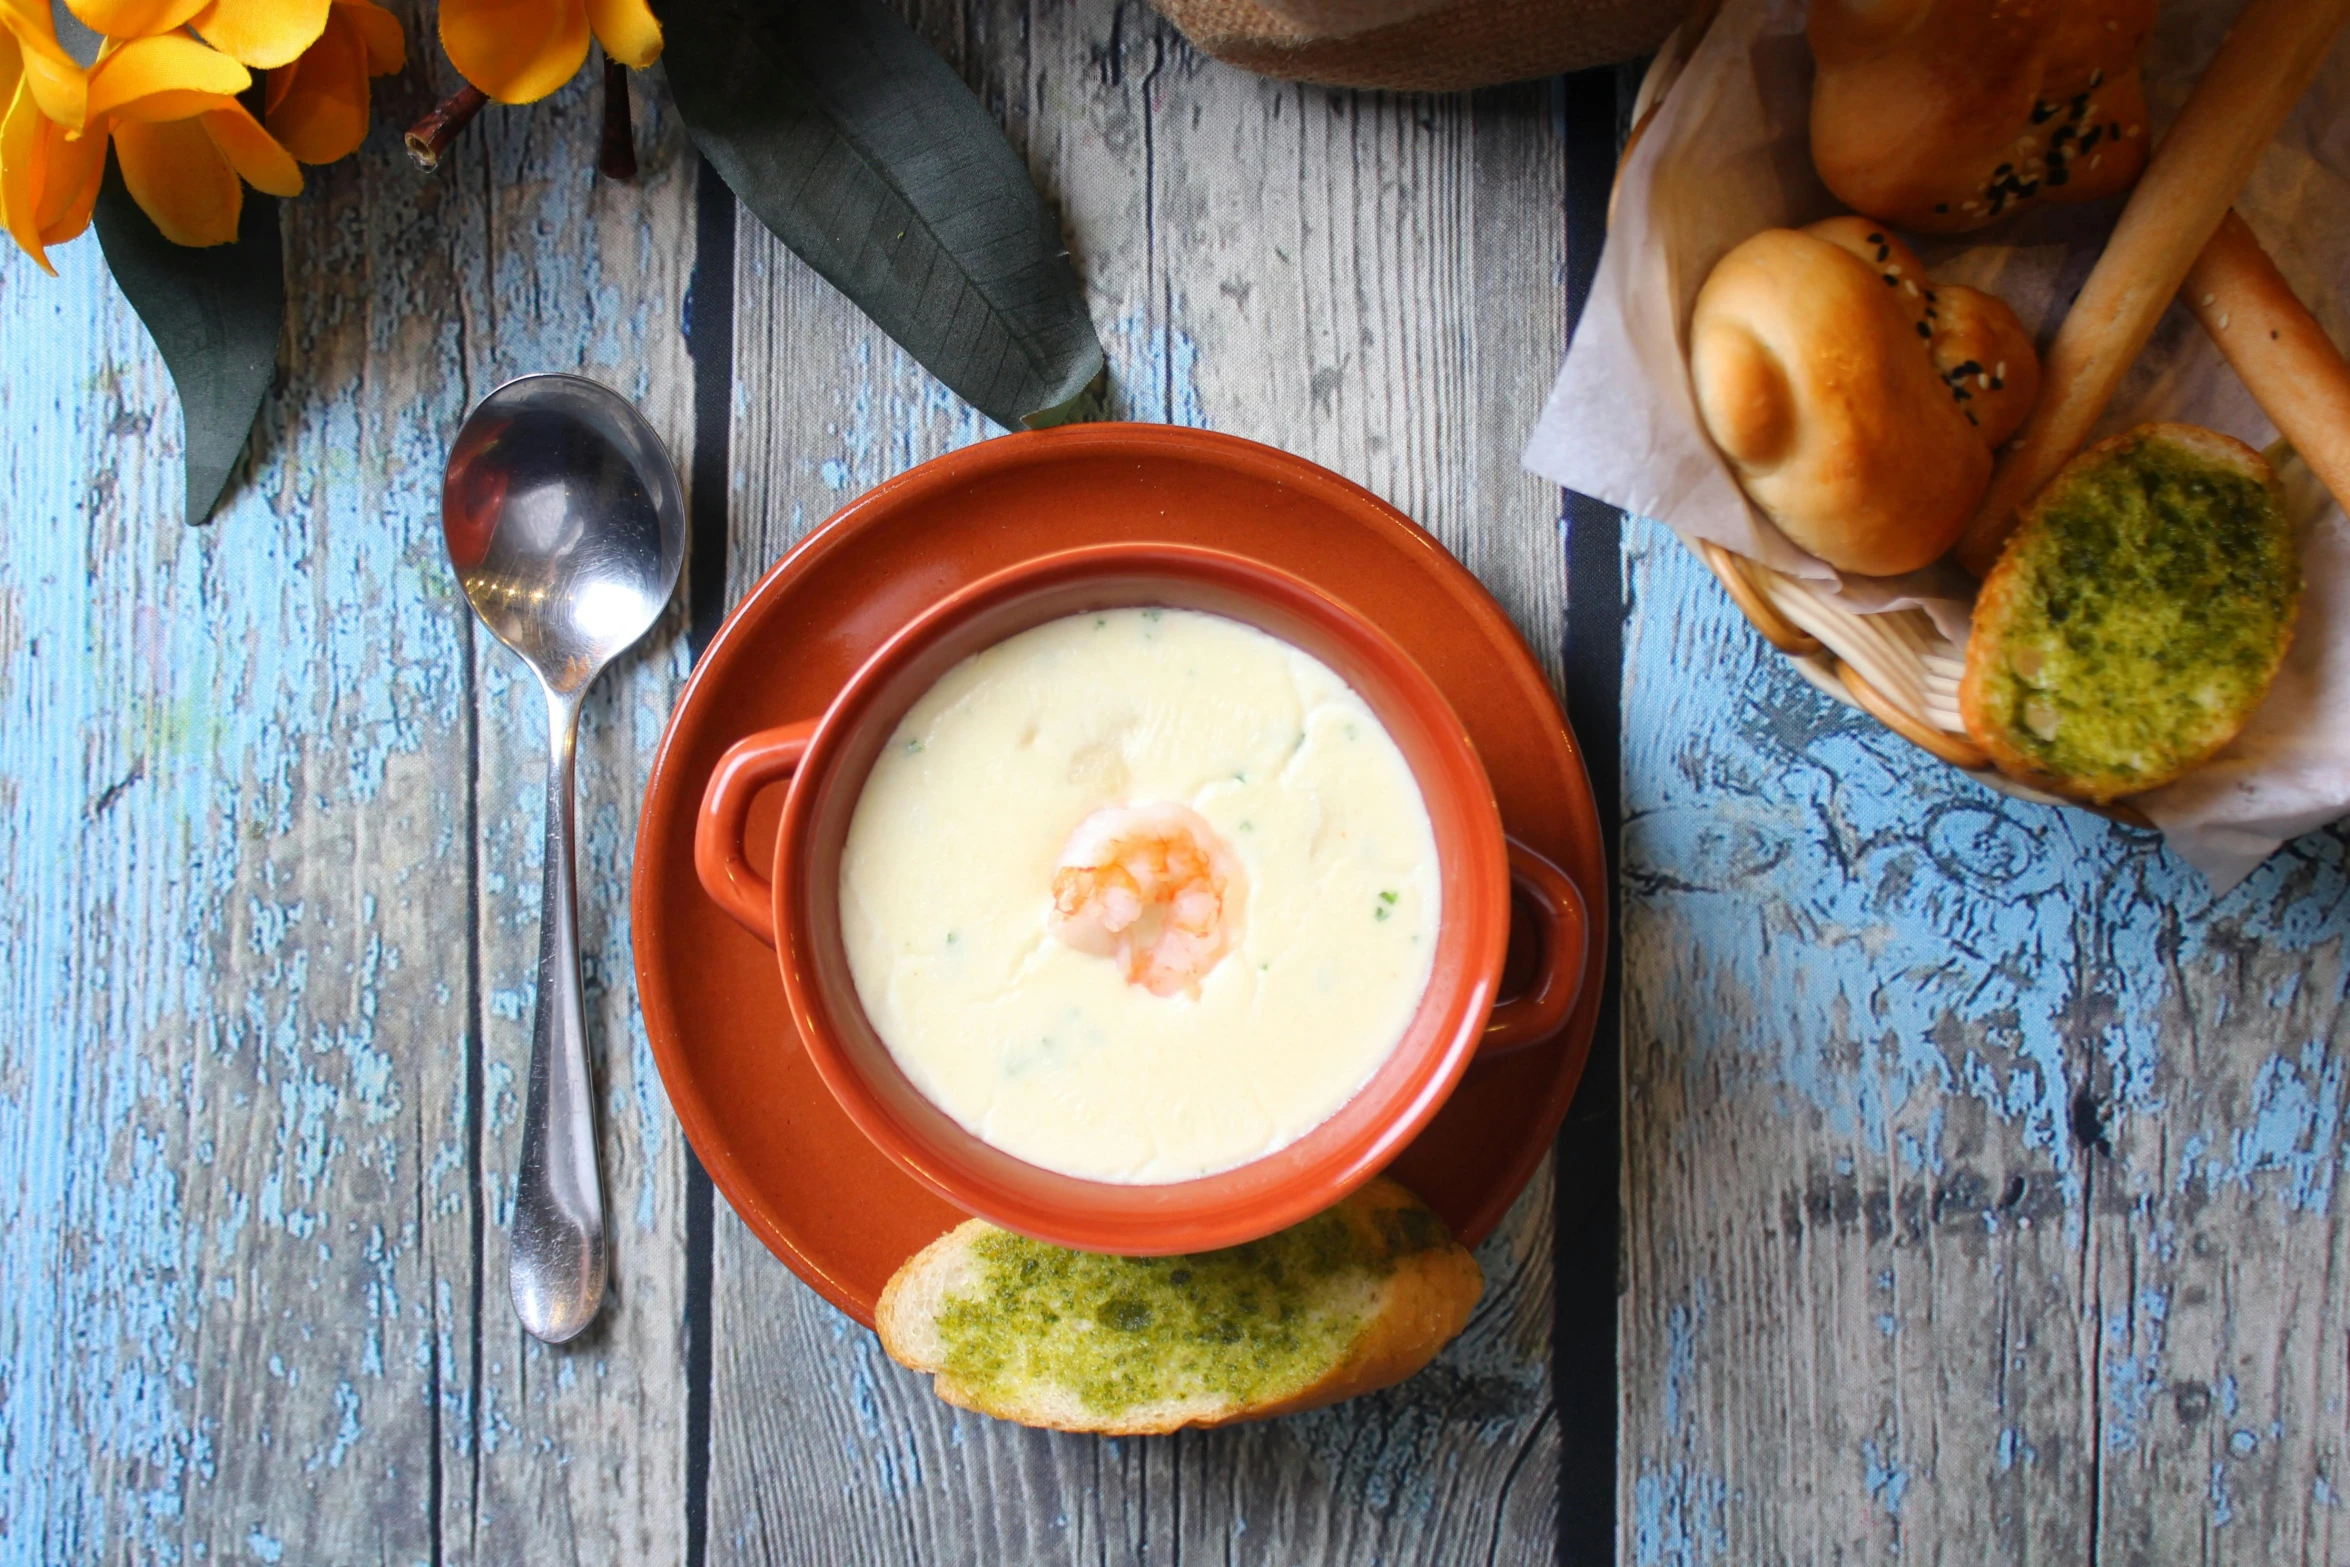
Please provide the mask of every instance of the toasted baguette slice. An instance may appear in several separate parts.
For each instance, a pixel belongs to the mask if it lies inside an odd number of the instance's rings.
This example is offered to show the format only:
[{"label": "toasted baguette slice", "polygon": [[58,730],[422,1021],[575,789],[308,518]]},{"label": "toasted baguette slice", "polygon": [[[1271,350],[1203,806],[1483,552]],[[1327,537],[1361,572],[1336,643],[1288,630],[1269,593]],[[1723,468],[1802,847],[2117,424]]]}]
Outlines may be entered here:
[{"label": "toasted baguette slice", "polygon": [[881,1295],[876,1322],[886,1352],[913,1370],[933,1374],[935,1391],[950,1404],[1031,1426],[1115,1435],[1158,1434],[1276,1416],[1324,1405],[1398,1382],[1425,1366],[1465,1325],[1484,1288],[1480,1268],[1433,1213],[1400,1186],[1380,1178],[1317,1217],[1250,1245],[1191,1256],[1127,1258],[1063,1250],[972,1220],[943,1236],[902,1266]]},{"label": "toasted baguette slice", "polygon": [[2277,480],[2259,454],[2237,440],[2185,424],[2147,424],[2095,445],[2072,459],[2032,501],[1978,596],[1959,699],[1964,724],[2003,772],[2055,793],[2100,804],[2171,782],[2227,745],[2263,700],[2291,640],[2302,583],[2297,549]]}]

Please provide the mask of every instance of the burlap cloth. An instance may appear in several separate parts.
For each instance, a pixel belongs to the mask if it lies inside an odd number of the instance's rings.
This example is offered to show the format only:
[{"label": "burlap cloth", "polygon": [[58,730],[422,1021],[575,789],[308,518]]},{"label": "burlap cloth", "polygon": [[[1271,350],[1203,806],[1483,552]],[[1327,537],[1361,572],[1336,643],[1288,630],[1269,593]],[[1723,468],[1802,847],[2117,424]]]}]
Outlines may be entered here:
[{"label": "burlap cloth", "polygon": [[1652,52],[1688,8],[1689,0],[1153,0],[1157,7],[1201,50],[1221,60],[1259,74],[1363,88],[1443,91],[1507,82],[1622,60]]}]

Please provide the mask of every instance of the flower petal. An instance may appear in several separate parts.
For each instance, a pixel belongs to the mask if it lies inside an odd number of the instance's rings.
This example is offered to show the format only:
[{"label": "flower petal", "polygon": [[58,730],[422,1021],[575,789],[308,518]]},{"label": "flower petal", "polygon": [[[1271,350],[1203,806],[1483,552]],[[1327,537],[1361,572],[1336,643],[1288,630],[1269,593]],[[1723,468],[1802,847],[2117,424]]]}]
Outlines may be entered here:
[{"label": "flower petal", "polygon": [[209,0],[67,0],[69,11],[91,30],[113,38],[130,38],[169,32],[183,26],[206,5]]},{"label": "flower petal", "polygon": [[407,56],[404,34],[397,17],[371,0],[335,0],[336,13],[357,30],[365,43],[369,75],[378,76],[398,72],[405,67]]},{"label": "flower petal", "polygon": [[660,57],[663,41],[660,25],[645,0],[585,0],[592,29],[607,56],[631,68],[642,70]]},{"label": "flower petal", "polygon": [[[367,136],[369,100],[366,45],[357,27],[345,18],[348,7],[337,5],[319,41],[289,70],[272,73],[267,130],[295,158],[310,164],[332,163],[356,150]],[[275,89],[281,79],[289,83],[282,98]]]},{"label": "flower petal", "polygon": [[58,245],[79,236],[89,225],[104,174],[108,138],[104,129],[70,138],[62,127],[52,123],[48,130],[47,166],[37,216],[44,245]]},{"label": "flower petal", "polygon": [[53,271],[45,247],[75,238],[87,227],[104,167],[105,133],[77,137],[41,113],[30,83],[20,79],[4,117],[0,117],[0,214],[10,234],[46,270]]},{"label": "flower petal", "polygon": [[200,247],[230,243],[236,238],[242,203],[242,183],[201,120],[185,119],[159,123],[126,123],[116,128],[114,142],[128,191],[166,237],[181,245]]},{"label": "flower petal", "polygon": [[135,39],[104,55],[90,73],[88,118],[115,116],[149,121],[185,117],[209,105],[192,100],[237,95],[251,84],[250,74],[241,64],[181,33]]},{"label": "flower petal", "polygon": [[584,0],[441,0],[438,25],[445,50],[462,77],[499,102],[531,103],[549,95],[570,79],[585,61],[590,36]]},{"label": "flower petal", "polygon": [[267,71],[264,75],[264,114],[273,114],[292,88],[302,66],[302,61],[298,60],[291,65]]},{"label": "flower petal", "polygon": [[[78,130],[85,121],[87,96],[86,73],[56,41],[52,17],[46,5],[34,6],[30,0],[0,0],[0,35],[12,40],[22,73],[31,82],[36,101],[46,117]],[[13,90],[13,79],[5,92],[0,92],[0,102],[5,102]]]},{"label": "flower petal", "polygon": [[241,104],[232,103],[202,115],[202,125],[235,170],[246,182],[271,195],[290,198],[300,194],[305,183],[298,163]]},{"label": "flower petal", "polygon": [[275,68],[291,64],[322,35],[330,7],[330,0],[216,0],[193,20],[194,29],[209,43],[239,61],[254,68]]},{"label": "flower petal", "polygon": [[45,165],[43,142],[54,131],[54,123],[41,113],[26,82],[19,81],[0,123],[0,219],[21,248],[53,276],[56,268],[48,260],[40,233],[38,217]]}]

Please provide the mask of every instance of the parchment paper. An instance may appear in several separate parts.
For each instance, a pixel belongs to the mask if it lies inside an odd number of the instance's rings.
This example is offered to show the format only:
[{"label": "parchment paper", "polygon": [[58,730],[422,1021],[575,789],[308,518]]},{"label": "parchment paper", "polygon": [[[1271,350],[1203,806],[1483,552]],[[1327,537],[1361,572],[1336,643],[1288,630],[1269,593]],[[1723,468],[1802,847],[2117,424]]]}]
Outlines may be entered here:
[{"label": "parchment paper", "polygon": [[[1762,228],[1805,224],[1844,210],[1819,182],[1810,162],[1807,126],[1811,67],[1800,0],[1726,0],[1624,168],[1612,227],[1574,342],[1524,455],[1527,468],[1570,488],[1666,523],[1688,543],[1707,538],[1776,569],[1825,584],[1855,610],[1924,606],[1953,639],[1963,642],[1972,581],[1948,564],[1896,579],[1841,574],[1796,547],[1749,504],[1700,424],[1686,365],[1686,331],[1695,295],[1719,257]],[[2219,893],[2236,884],[2284,840],[2350,813],[2350,522],[2320,486],[2294,483],[2307,584],[2294,646],[2268,699],[2235,742],[2196,774],[2134,800]],[[2350,42],[2340,41],[2237,204],[2311,311],[2342,344],[2345,283],[2350,285]],[[1996,292],[2015,308],[2044,350],[2122,206],[2115,200],[2038,209],[1978,234],[1916,244],[1935,277]],[[2149,419],[2182,419],[2267,447],[2277,434],[2190,314],[2174,304],[2095,435],[2100,438]],[[2145,67],[2155,132],[2168,126],[2237,9],[2236,0],[2166,0]]]}]

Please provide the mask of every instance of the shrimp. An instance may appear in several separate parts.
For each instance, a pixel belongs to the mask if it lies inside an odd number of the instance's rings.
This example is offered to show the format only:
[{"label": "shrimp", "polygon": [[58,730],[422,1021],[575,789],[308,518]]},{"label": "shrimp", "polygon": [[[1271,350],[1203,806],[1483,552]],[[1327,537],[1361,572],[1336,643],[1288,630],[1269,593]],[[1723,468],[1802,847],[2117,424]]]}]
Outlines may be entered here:
[{"label": "shrimp", "polygon": [[1200,982],[1237,940],[1246,882],[1236,855],[1203,817],[1181,804],[1156,803],[1100,809],[1081,822],[1067,841],[1053,877],[1052,936],[1073,949],[1118,960],[1128,983],[1141,985],[1156,996],[1198,995]]}]

